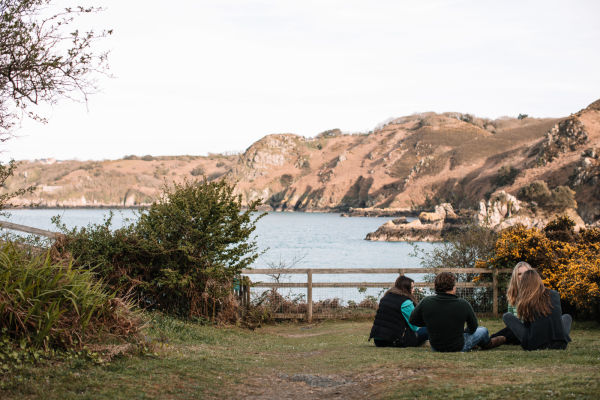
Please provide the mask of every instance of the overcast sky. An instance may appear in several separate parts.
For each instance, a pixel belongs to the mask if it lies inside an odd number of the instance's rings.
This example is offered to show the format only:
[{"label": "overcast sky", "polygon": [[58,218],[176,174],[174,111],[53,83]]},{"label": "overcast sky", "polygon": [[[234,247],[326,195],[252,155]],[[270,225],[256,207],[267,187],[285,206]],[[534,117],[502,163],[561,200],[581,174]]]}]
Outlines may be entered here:
[{"label": "overcast sky", "polygon": [[168,2],[155,0],[97,0],[107,11],[94,16],[94,23],[115,30],[113,35],[105,44],[111,51],[111,79],[100,79],[101,92],[92,97],[87,105],[64,102],[52,108],[48,125],[24,121],[15,138],[3,144],[2,158],[29,159],[54,157],[60,159],[117,159],[129,154],[174,155],[242,151],[268,133],[291,133],[311,137],[326,129],[339,128],[346,132],[368,131],[385,119],[428,111],[459,111],[484,117],[515,116],[522,112],[537,117],[567,116],[600,98],[600,1],[444,1],[262,0],[180,0]]}]

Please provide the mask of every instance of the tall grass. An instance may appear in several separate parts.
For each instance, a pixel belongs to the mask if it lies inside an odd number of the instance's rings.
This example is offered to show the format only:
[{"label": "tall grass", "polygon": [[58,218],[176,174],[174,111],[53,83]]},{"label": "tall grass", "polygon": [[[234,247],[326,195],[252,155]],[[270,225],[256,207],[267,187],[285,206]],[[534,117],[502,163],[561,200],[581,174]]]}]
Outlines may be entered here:
[{"label": "tall grass", "polygon": [[105,290],[101,282],[95,279],[93,272],[72,269],[70,264],[64,265],[53,263],[48,254],[35,256],[11,242],[3,242],[0,247],[0,326],[3,336],[7,335],[18,343],[36,347],[67,349],[79,348],[86,344],[103,339],[108,335],[120,339],[136,337],[140,327],[139,318],[132,310],[130,304]]}]

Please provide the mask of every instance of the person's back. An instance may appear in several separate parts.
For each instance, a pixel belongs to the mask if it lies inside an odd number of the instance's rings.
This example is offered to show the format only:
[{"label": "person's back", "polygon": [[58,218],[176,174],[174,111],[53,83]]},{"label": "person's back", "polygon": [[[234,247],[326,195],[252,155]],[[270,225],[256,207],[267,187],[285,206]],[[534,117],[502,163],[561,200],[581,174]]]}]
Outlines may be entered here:
[{"label": "person's back", "polygon": [[380,301],[369,339],[373,338],[377,347],[411,347],[418,346],[427,340],[427,336],[426,329],[417,327],[408,323],[408,319],[414,309],[414,281],[404,275],[400,275],[396,281],[394,287],[387,291]]},{"label": "person's back", "polygon": [[[456,281],[453,273],[443,272],[436,276],[435,285],[436,295],[427,297],[421,301],[411,314],[409,321],[413,325],[426,326],[428,331],[430,344],[433,350],[443,352],[469,351],[476,346],[486,349],[498,346],[504,340],[499,338],[490,341],[488,330],[484,327],[478,327],[477,319],[471,306],[468,302],[456,296]],[[467,330],[463,331],[466,322]]]},{"label": "person's back", "polygon": [[524,350],[551,349],[565,349],[571,340],[569,336],[572,318],[567,313],[563,316],[558,292],[546,288],[539,274],[534,270],[528,270],[522,275],[517,304],[517,310],[524,322],[522,322],[512,314],[508,313],[504,314],[503,319],[506,325],[520,341]]},{"label": "person's back", "polygon": [[374,338],[377,346],[381,342],[386,342],[395,347],[411,347],[417,345],[417,338],[410,329],[402,313],[402,304],[409,298],[396,293],[387,293],[381,300],[379,305],[369,339]]},{"label": "person's back", "polygon": [[469,303],[453,294],[439,292],[433,296],[429,296],[423,299],[415,309],[411,315],[410,322],[415,325],[426,326],[428,330],[431,347],[437,351],[444,352],[449,352],[462,351],[464,344],[464,331],[465,321],[467,324],[467,332],[471,334],[474,333],[477,327],[477,320],[472,308]]},{"label": "person's back", "polygon": [[526,350],[549,349],[566,349],[570,338],[567,331],[565,333],[562,317],[562,311],[560,301],[560,295],[555,290],[549,290],[551,305],[551,313],[548,315],[536,315],[532,321],[524,324],[527,329],[527,335],[523,338],[522,347]]}]

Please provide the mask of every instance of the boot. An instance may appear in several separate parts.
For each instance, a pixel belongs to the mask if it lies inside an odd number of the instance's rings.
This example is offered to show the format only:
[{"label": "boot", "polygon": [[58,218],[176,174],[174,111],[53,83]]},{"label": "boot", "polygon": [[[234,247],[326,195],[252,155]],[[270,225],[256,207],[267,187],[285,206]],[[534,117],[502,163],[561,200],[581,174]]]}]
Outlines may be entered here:
[{"label": "boot", "polygon": [[491,338],[491,339],[487,344],[483,345],[480,346],[482,350],[487,350],[500,346],[506,342],[506,337],[504,336],[496,336],[498,337]]}]

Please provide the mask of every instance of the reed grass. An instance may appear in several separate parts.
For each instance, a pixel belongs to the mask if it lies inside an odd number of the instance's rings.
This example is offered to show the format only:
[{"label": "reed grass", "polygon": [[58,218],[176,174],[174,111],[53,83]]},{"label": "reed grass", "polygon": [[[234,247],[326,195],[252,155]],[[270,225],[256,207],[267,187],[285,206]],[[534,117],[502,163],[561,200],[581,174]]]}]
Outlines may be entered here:
[{"label": "reed grass", "polygon": [[7,336],[22,346],[30,346],[48,349],[73,349],[80,348],[86,344],[111,336],[122,339],[134,337],[138,334],[140,324],[139,319],[128,302],[106,291],[101,281],[97,280],[93,272],[74,269],[69,265],[53,263],[48,253],[33,255],[12,242],[3,242],[0,248],[0,326],[3,336]]}]

